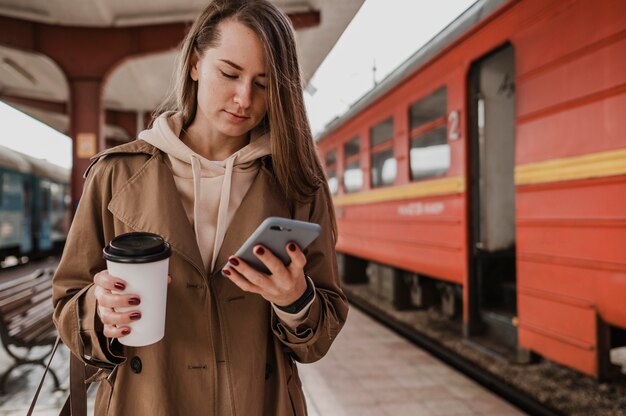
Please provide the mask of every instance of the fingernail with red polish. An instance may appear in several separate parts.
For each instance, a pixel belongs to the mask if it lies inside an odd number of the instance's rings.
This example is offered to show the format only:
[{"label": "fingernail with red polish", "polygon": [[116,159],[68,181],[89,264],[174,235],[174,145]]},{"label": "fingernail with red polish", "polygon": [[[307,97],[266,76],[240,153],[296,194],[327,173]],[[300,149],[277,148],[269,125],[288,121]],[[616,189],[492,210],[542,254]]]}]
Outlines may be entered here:
[{"label": "fingernail with red polish", "polygon": [[121,283],[117,282],[115,284],[114,282],[114,287],[119,290],[123,290],[125,289],[125,285]]},{"label": "fingernail with red polish", "polygon": [[223,269],[223,273],[229,276],[231,275],[231,274],[230,270],[227,269]]},{"label": "fingernail with red polish", "polygon": [[288,247],[290,251],[294,252],[296,251],[296,247],[294,243],[290,243]]},{"label": "fingernail with red polish", "polygon": [[236,257],[233,257],[229,258],[229,261],[232,265],[237,266],[239,265],[239,262]]},{"label": "fingernail with red polish", "polygon": [[141,313],[137,312],[130,314],[130,316],[129,316],[131,320],[137,320],[141,318]]},{"label": "fingernail with red polish", "polygon": [[258,247],[256,250],[256,254],[261,255],[262,255],[266,252],[265,251],[263,247]]},{"label": "fingernail with red polish", "polygon": [[121,331],[122,335],[125,335],[123,336],[130,334],[131,330],[128,328],[126,328]]},{"label": "fingernail with red polish", "polygon": [[140,299],[136,297],[135,297],[128,299],[128,303],[131,305],[139,305],[140,303]]}]

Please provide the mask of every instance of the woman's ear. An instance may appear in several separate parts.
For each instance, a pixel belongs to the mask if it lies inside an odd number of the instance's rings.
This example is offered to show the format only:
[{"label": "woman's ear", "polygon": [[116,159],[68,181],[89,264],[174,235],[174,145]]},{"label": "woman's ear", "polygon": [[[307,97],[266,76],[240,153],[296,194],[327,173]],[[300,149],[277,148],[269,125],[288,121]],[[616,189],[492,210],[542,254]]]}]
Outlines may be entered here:
[{"label": "woman's ear", "polygon": [[199,57],[198,52],[194,50],[191,57],[190,64],[190,70],[189,74],[193,81],[198,81],[199,76],[198,75],[198,71]]}]

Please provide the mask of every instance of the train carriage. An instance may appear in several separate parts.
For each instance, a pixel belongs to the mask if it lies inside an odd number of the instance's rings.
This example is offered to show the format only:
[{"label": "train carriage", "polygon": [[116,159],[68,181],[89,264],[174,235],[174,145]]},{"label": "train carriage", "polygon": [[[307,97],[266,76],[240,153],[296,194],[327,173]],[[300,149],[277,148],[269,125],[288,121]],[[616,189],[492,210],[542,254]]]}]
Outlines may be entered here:
[{"label": "train carriage", "polygon": [[70,222],[69,199],[69,170],[39,159],[0,146],[0,260],[4,260],[7,256],[26,257],[32,258],[42,256],[60,251],[64,245]]},{"label": "train carriage", "polygon": [[26,180],[30,174],[32,168],[22,155],[0,146],[0,260],[9,255],[18,256],[22,253],[30,252],[32,247],[30,218],[23,215],[26,199],[25,191],[26,187]]},{"label": "train carriage", "polygon": [[599,378],[610,377],[616,368],[610,363],[609,350],[626,344],[626,162],[626,3],[620,0],[530,0],[508,1],[479,1],[324,130],[317,141],[334,197],[339,229],[338,251],[346,283],[366,281],[381,298],[403,308],[407,303],[423,307],[438,301],[450,317],[460,312],[466,336],[524,352],[533,352]]},{"label": "train carriage", "polygon": [[33,175],[31,180],[33,188],[37,190],[35,199],[32,207],[33,217],[37,218],[38,230],[36,237],[38,251],[45,252],[60,252],[64,244],[69,230],[70,216],[70,205],[69,170],[36,158],[25,156],[29,161],[32,167]]}]

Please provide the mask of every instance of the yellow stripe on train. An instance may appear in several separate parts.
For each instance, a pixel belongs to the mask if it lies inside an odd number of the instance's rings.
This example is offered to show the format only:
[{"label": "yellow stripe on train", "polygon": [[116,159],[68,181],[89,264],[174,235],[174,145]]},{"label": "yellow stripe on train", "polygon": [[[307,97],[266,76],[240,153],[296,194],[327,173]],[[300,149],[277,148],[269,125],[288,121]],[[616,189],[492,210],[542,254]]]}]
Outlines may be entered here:
[{"label": "yellow stripe on train", "polygon": [[606,177],[626,174],[626,149],[607,151],[579,156],[545,161],[518,166],[515,170],[515,181],[516,185],[524,185],[585,179]]},{"label": "yellow stripe on train", "polygon": [[[606,177],[626,174],[626,148],[614,151],[608,151],[523,165],[515,167],[515,185],[526,185]],[[463,193],[466,189],[465,177],[452,177],[389,187],[339,196],[333,199],[335,205],[340,206],[345,205],[362,204],[398,200],[420,197],[438,196]]]},{"label": "yellow stripe on train", "polygon": [[355,204],[361,204],[397,200],[401,200],[416,197],[438,196],[441,195],[456,194],[465,192],[465,178],[461,177],[448,178],[432,180],[378,189],[335,197],[333,201],[336,206]]}]

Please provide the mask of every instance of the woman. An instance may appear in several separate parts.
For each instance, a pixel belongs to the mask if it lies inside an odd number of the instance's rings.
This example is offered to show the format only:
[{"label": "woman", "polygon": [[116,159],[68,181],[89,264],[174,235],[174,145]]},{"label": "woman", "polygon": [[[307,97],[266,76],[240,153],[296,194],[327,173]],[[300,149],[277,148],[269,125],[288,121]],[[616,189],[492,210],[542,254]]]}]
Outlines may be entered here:
[{"label": "woman", "polygon": [[[98,154],[87,171],[84,190],[54,282],[55,322],[64,343],[85,363],[100,369],[93,379],[101,381],[96,401],[96,414],[129,415],[306,415],[306,407],[294,360],[305,363],[316,361],[325,354],[346,320],[348,305],[339,285],[334,247],[336,228],[329,192],[315,150],[305,114],[293,32],[287,18],[267,0],[214,0],[194,23],[183,45],[175,94],[176,104],[156,119],[152,128],[141,133],[138,140]],[[127,324],[142,317],[138,310],[119,314],[114,308],[140,304],[139,296],[125,292],[125,281],[106,272],[101,249],[116,235],[134,231],[146,231],[162,235],[172,246],[165,338],[147,347],[124,347],[116,340],[131,333]],[[294,243],[287,246],[293,262],[287,268],[260,245],[254,251],[273,273],[263,276],[232,255],[267,216],[279,216],[319,223],[323,233],[303,252]]]}]

